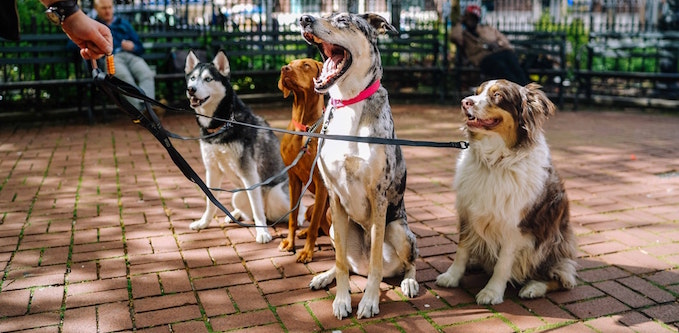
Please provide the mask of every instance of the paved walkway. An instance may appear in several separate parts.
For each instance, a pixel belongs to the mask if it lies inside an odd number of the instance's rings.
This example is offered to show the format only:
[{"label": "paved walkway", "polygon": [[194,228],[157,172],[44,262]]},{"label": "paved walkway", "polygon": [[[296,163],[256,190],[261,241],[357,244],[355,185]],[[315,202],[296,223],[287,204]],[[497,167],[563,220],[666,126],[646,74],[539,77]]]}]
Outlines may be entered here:
[{"label": "paved walkway", "polygon": [[[362,332],[633,332],[678,331],[679,319],[679,116],[626,112],[562,112],[547,122],[547,133],[556,165],[565,179],[572,210],[572,221],[579,238],[579,285],[572,291],[550,293],[545,299],[519,300],[516,289],[509,287],[504,304],[478,307],[472,298],[489,278],[482,272],[467,273],[461,288],[449,289],[434,285],[435,277],[449,266],[455,255],[458,230],[451,183],[459,150],[403,147],[409,170],[406,199],[410,225],[417,235],[421,256],[417,261],[420,294],[412,300],[403,298],[397,280],[384,281],[379,316],[358,321],[354,315],[366,278],[352,276],[354,314],[341,321],[332,316],[331,305],[335,289],[311,291],[307,286],[312,276],[332,266],[334,253],[327,236],[321,237],[313,263],[296,264],[294,255],[277,250],[281,238],[288,233],[284,226],[270,229],[276,239],[265,245],[255,243],[252,230],[215,221],[210,228],[199,232],[189,230],[188,224],[202,215],[204,200],[196,186],[184,178],[157,142],[146,131],[123,118],[98,125],[21,124],[0,126],[0,332],[113,332],[120,331],[169,332],[241,331],[254,332],[300,332],[323,331]],[[393,106],[399,138],[451,141],[463,139],[458,106]],[[169,115],[165,119],[168,128],[187,135],[197,133],[191,116]],[[197,142],[175,142],[180,151],[201,175],[203,171]],[[289,116],[289,108],[254,108],[276,127],[284,127]],[[228,194],[222,194],[222,202],[229,203]]]}]

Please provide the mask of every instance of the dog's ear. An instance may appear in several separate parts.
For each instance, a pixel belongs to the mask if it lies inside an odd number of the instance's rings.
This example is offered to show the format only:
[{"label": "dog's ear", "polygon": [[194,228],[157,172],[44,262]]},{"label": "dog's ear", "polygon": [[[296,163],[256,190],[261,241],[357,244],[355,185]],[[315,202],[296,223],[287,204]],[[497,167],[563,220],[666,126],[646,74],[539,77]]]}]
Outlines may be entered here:
[{"label": "dog's ear", "polygon": [[283,84],[283,79],[282,75],[279,79],[278,83],[278,87],[283,93],[284,98],[287,98],[290,94],[291,91],[286,87]]},{"label": "dog's ear", "polygon": [[389,23],[386,19],[381,16],[377,14],[371,13],[362,14],[362,16],[379,34],[394,33],[398,33],[398,30]]},{"label": "dog's ear", "polygon": [[192,71],[199,62],[199,60],[192,50],[191,50],[187,56],[186,58],[185,65],[185,73],[188,74]]},{"label": "dog's ear", "polygon": [[220,50],[217,54],[213,60],[213,63],[220,73],[224,76],[228,78],[230,78],[230,65],[227,57],[224,51]]},{"label": "dog's ear", "polygon": [[535,83],[531,83],[521,88],[522,102],[522,112],[520,116],[523,123],[524,128],[528,131],[528,135],[533,139],[533,135],[541,130],[543,122],[550,116],[554,114],[556,110],[556,106],[552,103],[546,95],[541,89],[541,86]]}]

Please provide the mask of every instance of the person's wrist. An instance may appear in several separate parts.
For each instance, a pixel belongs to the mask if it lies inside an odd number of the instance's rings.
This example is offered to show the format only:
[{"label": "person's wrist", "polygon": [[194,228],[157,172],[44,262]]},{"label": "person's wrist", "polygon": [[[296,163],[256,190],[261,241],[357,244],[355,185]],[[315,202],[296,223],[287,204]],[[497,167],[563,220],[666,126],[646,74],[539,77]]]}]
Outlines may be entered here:
[{"label": "person's wrist", "polygon": [[79,10],[70,15],[63,19],[62,25],[65,25],[71,23],[69,22],[73,22],[77,21],[77,17],[83,15],[87,16],[86,15],[82,10]]},{"label": "person's wrist", "polygon": [[45,12],[46,15],[49,21],[56,25],[62,25],[66,20],[79,12],[82,13],[80,9],[76,0],[60,0],[62,1],[57,1],[50,4]]}]

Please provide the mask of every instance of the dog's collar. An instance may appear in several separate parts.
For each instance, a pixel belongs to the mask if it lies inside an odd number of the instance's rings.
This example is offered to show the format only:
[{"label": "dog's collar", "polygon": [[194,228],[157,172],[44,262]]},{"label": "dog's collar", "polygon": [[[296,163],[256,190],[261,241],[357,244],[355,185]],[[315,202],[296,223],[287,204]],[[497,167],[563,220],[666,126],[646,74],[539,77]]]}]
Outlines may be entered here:
[{"label": "dog's collar", "polygon": [[380,80],[377,80],[367,88],[360,93],[356,97],[346,100],[330,99],[331,106],[338,108],[354,104],[364,100],[368,98],[374,94],[379,88],[381,83]]},{"label": "dog's collar", "polygon": [[208,134],[214,134],[218,132],[220,132],[226,129],[227,125],[228,127],[229,125],[228,121],[221,126],[214,128],[205,128]]},{"label": "dog's collar", "polygon": [[292,122],[294,126],[297,130],[307,132],[309,128],[309,126],[301,123],[293,119],[292,118]]}]

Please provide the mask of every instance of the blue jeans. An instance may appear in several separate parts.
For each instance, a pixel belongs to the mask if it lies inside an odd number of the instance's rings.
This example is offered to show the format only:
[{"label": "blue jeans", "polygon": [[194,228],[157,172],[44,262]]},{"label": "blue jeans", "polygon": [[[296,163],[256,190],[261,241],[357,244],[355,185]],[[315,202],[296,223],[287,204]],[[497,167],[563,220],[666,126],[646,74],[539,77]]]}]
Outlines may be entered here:
[{"label": "blue jeans", "polygon": [[[114,61],[116,70],[116,74],[114,76],[128,83],[137,85],[149,97],[155,99],[155,84],[154,80],[155,74],[148,65],[143,58],[129,52],[120,52],[115,54]],[[141,109],[143,106],[143,101],[136,99],[128,98],[129,102]]]}]

